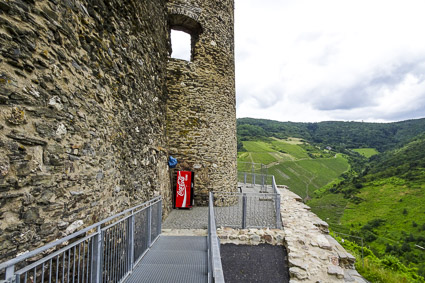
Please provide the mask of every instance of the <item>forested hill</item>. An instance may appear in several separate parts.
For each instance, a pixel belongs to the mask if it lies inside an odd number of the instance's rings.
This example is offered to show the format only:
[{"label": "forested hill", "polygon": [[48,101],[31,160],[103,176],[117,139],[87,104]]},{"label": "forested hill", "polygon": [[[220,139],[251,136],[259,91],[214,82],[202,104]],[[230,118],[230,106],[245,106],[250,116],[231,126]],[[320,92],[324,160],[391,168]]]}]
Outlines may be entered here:
[{"label": "forested hill", "polygon": [[273,137],[282,138],[295,137],[304,139],[312,143],[321,144],[324,146],[354,148],[359,148],[364,147],[375,148],[381,152],[397,147],[408,142],[417,136],[425,132],[425,118],[391,123],[342,122],[335,121],[312,123],[282,122],[262,119],[244,118],[237,119],[237,132],[239,140],[244,140],[257,139],[263,137]]},{"label": "forested hill", "polygon": [[382,178],[396,176],[407,180],[411,180],[420,178],[425,179],[425,171],[422,169],[425,168],[425,134],[418,136],[413,140],[402,147],[394,150],[385,152],[385,153],[373,156],[370,160],[370,169],[366,172],[374,175],[374,178]]}]

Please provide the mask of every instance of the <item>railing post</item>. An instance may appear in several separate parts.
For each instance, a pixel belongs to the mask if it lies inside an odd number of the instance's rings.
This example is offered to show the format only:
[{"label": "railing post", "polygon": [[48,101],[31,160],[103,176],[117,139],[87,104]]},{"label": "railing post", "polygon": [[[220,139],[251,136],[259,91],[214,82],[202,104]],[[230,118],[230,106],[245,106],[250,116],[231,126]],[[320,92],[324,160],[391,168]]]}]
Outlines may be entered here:
[{"label": "railing post", "polygon": [[132,209],[131,214],[131,215],[129,219],[129,251],[128,255],[129,257],[128,262],[129,260],[129,271],[131,271],[133,269],[134,265],[134,230],[135,223],[134,212]]},{"label": "railing post", "polygon": [[242,229],[245,229],[246,227],[247,208],[247,197],[245,193],[243,193],[242,202]]},{"label": "railing post", "polygon": [[247,174],[248,173],[244,172],[244,183],[246,186],[247,178]]},{"label": "railing post", "polygon": [[91,262],[92,260],[91,281],[97,283],[101,281],[102,267],[103,242],[102,232],[101,230],[101,226],[100,224],[97,228],[97,233],[93,238],[93,252]]},{"label": "railing post", "polygon": [[158,211],[158,236],[161,232],[162,228],[162,198],[158,203],[159,206]]},{"label": "railing post", "polygon": [[[209,203],[208,209],[209,207],[208,212],[208,219],[207,234],[208,232],[207,236],[209,240],[210,232],[210,228],[211,216],[210,209],[212,208],[210,208],[212,200],[212,196],[213,197],[211,190],[209,193],[209,198],[208,205]],[[208,250],[209,248],[209,241],[208,243]]]},{"label": "railing post", "polygon": [[6,269],[5,278],[6,282],[12,282],[13,279],[15,266],[13,265],[6,267]]},{"label": "railing post", "polygon": [[211,244],[211,220],[212,222],[211,215],[211,208],[213,204],[213,192],[210,191],[209,193],[209,197],[208,216],[207,234],[207,238],[208,266],[208,282],[212,282],[212,269],[211,265],[212,263]]},{"label": "railing post", "polygon": [[152,241],[151,237],[152,221],[152,206],[151,204],[148,208],[147,213],[148,223],[147,227],[148,225],[148,236],[147,234],[148,247],[152,246],[151,245],[151,241]]},{"label": "railing post", "polygon": [[253,172],[253,176],[252,179],[253,177],[252,181],[252,185],[255,186],[256,182],[256,174],[254,173]]},{"label": "railing post", "polygon": [[276,206],[276,227],[277,229],[281,229],[281,218],[280,209],[281,205],[280,194],[276,194],[275,198],[277,199],[275,200]]}]

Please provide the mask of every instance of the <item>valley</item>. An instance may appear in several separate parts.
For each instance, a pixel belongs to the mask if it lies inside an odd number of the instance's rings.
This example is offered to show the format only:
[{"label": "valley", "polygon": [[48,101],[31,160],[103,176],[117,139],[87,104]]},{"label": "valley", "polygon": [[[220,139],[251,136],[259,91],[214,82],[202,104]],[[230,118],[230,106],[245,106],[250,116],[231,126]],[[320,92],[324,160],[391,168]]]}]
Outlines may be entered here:
[{"label": "valley", "polygon": [[[278,184],[287,185],[289,189],[301,196],[317,215],[327,222],[333,231],[346,234],[346,242],[353,241],[359,243],[358,239],[362,238],[366,247],[373,253],[374,259],[373,265],[398,274],[395,278],[406,278],[407,282],[424,282],[425,270],[425,175],[425,128],[424,119],[385,124],[344,122],[302,123],[286,123],[273,121],[249,119],[238,119],[238,165],[248,162],[263,163],[269,174],[274,175]],[[363,271],[377,282],[401,282],[387,280],[383,274],[376,277],[378,272],[371,272],[376,267],[369,267]],[[325,139],[321,135],[326,132],[339,134]],[[327,130],[323,124],[331,128]]]}]

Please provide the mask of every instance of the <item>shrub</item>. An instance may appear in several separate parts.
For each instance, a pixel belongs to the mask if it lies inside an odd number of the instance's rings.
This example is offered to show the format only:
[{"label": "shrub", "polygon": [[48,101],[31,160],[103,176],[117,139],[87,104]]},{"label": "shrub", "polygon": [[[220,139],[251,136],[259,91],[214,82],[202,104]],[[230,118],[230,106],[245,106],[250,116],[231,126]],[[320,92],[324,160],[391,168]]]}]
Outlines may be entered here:
[{"label": "shrub", "polygon": [[[361,257],[362,251],[362,247],[357,244],[345,239],[343,243],[340,238],[333,235],[338,242],[340,242],[343,247],[353,254],[356,258],[356,269],[363,277],[371,282],[384,283],[406,283],[410,282],[425,283],[425,278],[417,274],[423,274],[425,271],[425,264],[420,265],[419,271],[417,268],[409,268],[402,263],[394,256],[390,255],[386,255],[380,259],[368,248],[363,247],[364,256],[363,263]],[[387,245],[388,247],[392,245]]]}]

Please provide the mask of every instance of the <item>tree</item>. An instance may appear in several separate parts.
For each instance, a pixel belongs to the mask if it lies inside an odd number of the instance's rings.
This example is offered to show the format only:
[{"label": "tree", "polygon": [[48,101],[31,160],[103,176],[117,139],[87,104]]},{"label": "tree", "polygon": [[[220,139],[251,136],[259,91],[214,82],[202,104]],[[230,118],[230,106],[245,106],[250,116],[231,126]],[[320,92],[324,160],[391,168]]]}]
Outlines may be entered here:
[{"label": "tree", "polygon": [[243,143],[242,142],[238,137],[237,142],[237,151],[240,152],[245,151],[247,150],[243,147]]}]

